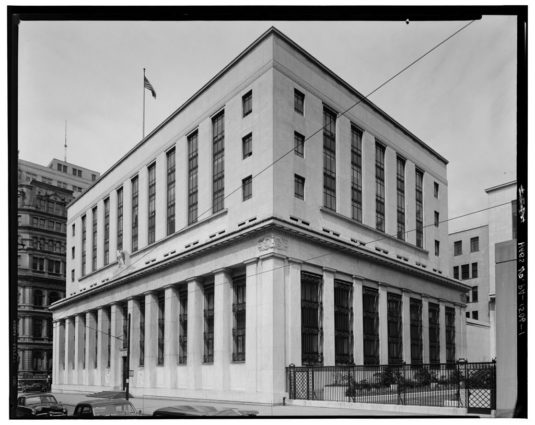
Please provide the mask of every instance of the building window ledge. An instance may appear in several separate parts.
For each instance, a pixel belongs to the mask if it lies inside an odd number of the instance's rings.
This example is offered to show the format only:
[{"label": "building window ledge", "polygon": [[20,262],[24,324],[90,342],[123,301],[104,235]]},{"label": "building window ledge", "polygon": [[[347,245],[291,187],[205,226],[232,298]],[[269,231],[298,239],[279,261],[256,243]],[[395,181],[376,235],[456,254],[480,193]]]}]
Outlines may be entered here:
[{"label": "building window ledge", "polygon": [[384,232],[379,231],[374,228],[359,222],[334,211],[328,209],[324,207],[320,207],[320,211],[327,214],[343,220],[356,226],[372,232],[377,235],[379,235],[386,239],[387,239],[408,247],[416,251],[429,255],[429,251],[426,250],[410,243],[388,234]]}]

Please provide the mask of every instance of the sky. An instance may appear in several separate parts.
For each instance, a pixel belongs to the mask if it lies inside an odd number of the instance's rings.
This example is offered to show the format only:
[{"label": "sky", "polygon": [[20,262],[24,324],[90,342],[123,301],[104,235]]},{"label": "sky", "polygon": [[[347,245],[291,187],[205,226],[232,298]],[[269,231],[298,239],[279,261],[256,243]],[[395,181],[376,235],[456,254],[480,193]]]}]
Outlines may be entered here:
[{"label": "sky", "polygon": [[[19,35],[19,158],[46,165],[54,158],[64,159],[65,120],[67,121],[68,161],[103,173],[142,139],[143,67],[157,94],[156,100],[146,91],[146,135],[159,124],[271,26],[277,28],[365,96],[418,57],[467,23],[462,21],[434,22],[311,22],[272,21],[182,22],[84,22],[22,21]],[[516,17],[483,16],[368,98],[448,160],[449,219],[487,207],[486,188],[514,180],[516,176]],[[449,232],[485,224],[485,213],[480,213],[461,220],[450,220]]]}]

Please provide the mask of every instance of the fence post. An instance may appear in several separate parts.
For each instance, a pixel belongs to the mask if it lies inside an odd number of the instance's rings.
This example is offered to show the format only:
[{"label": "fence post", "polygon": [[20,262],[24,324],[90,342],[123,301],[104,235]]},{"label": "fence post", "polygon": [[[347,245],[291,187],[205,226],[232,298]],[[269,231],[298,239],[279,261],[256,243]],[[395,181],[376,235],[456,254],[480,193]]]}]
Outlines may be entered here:
[{"label": "fence post", "polygon": [[309,372],[310,368],[308,367],[307,366],[306,373],[306,377],[307,395],[307,400],[309,400],[310,399],[309,394],[310,390],[309,379]]},{"label": "fence post", "polygon": [[[457,362],[458,368],[457,372],[458,378],[458,407],[468,407],[468,402],[469,398],[467,368],[467,360],[463,358],[459,358]],[[462,401],[461,394],[461,384],[463,376],[464,376],[465,399]],[[464,375],[461,372],[461,367],[464,363]]]}]

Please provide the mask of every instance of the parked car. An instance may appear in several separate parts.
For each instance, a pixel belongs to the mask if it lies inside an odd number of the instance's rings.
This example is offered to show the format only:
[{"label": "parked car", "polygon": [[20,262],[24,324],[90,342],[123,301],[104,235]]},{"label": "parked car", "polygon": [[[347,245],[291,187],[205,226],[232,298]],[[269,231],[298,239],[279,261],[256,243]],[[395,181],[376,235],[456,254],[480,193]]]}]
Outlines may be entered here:
[{"label": "parked car", "polygon": [[142,416],[141,411],[137,411],[130,401],[123,399],[96,399],[81,402],[76,405],[74,411],[73,416],[78,418],[107,417]]},{"label": "parked car", "polygon": [[234,408],[230,408],[218,409],[212,406],[200,405],[196,406],[184,405],[179,405],[177,406],[172,406],[160,408],[153,412],[153,417],[172,418],[187,416],[254,416],[258,415],[258,411],[252,410],[241,410]]},{"label": "parked car", "polygon": [[67,410],[61,403],[57,401],[53,394],[49,394],[36,393],[32,394],[28,394],[20,395],[17,399],[17,411],[16,413],[17,417],[58,417],[67,415]]}]

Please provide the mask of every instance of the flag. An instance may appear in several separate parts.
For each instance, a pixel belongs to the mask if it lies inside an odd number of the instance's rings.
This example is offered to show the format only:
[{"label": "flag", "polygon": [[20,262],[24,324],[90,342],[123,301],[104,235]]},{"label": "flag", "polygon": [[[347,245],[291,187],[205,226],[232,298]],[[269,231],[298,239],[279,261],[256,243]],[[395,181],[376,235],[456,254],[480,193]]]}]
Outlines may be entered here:
[{"label": "flag", "polygon": [[146,77],[144,77],[144,88],[150,90],[152,94],[153,97],[156,98],[156,93],[152,85]]}]

